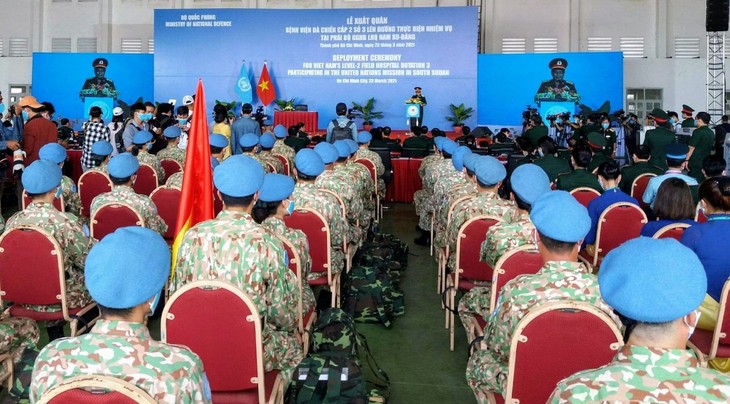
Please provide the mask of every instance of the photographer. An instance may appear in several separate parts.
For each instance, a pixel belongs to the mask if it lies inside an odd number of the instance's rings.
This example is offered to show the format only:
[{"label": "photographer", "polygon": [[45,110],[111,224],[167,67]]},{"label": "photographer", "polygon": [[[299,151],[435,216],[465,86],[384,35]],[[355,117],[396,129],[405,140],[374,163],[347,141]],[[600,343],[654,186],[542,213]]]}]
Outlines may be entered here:
[{"label": "photographer", "polygon": [[[551,122],[555,129],[555,138],[559,147],[565,147],[566,141],[570,136],[572,132],[572,127],[570,123],[570,113],[568,112],[554,116]],[[548,120],[552,119],[549,115]]]},{"label": "photographer", "polygon": [[548,135],[548,128],[544,124],[542,119],[539,114],[535,113],[530,117],[530,123],[526,132],[524,132],[522,136],[529,140],[535,148],[539,147],[539,140],[543,137]]}]

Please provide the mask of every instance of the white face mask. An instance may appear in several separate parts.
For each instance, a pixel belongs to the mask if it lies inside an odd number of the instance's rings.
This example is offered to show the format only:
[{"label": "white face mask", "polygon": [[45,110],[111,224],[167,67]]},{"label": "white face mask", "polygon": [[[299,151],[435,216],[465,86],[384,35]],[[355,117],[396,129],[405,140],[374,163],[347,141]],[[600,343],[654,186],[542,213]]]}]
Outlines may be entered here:
[{"label": "white face mask", "polygon": [[696,311],[695,310],[696,320],[694,325],[690,325],[687,320],[687,316],[684,317],[683,320],[685,324],[688,328],[688,335],[687,339],[689,339],[693,334],[699,321],[702,312]]}]

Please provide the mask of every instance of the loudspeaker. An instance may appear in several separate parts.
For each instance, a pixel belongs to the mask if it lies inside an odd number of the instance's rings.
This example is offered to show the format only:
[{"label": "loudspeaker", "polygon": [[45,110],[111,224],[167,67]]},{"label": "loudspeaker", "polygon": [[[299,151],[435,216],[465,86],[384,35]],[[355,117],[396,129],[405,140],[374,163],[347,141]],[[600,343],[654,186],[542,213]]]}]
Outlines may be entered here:
[{"label": "loudspeaker", "polygon": [[730,7],[730,0],[706,0],[706,31],[711,32],[728,31],[728,26]]}]

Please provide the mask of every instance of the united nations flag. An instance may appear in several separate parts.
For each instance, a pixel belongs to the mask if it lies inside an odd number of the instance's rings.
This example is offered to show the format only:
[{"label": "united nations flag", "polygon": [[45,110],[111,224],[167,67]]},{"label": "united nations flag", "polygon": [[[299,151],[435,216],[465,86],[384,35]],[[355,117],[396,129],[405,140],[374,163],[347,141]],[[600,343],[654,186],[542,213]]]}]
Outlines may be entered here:
[{"label": "united nations flag", "polygon": [[253,93],[251,83],[249,78],[248,71],[244,62],[242,64],[238,79],[235,86],[235,91],[239,97],[242,103],[252,103],[252,97]]}]

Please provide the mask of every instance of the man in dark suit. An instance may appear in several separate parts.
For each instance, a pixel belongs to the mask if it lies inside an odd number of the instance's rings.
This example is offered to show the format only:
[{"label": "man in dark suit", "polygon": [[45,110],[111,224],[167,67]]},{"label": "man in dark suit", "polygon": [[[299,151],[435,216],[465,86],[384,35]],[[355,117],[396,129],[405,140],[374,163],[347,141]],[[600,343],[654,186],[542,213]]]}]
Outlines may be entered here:
[{"label": "man in dark suit", "polygon": [[422,127],[412,127],[411,130],[414,135],[403,142],[403,148],[402,157],[424,157],[429,154],[429,150],[434,147],[432,141],[425,136],[422,136]]},{"label": "man in dark suit", "polygon": [[80,96],[82,100],[88,96],[117,98],[118,94],[113,82],[105,77],[106,68],[108,67],[108,61],[104,58],[98,58],[93,61],[92,66],[94,67],[95,77],[90,78],[85,81],[80,92]]}]

